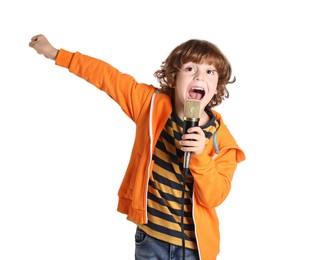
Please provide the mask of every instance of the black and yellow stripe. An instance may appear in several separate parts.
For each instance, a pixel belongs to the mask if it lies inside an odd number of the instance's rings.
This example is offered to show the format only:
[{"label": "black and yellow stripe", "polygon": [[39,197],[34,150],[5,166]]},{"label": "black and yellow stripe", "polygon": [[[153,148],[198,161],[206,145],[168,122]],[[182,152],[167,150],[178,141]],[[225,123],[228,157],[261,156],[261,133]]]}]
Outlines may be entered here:
[{"label": "black and yellow stripe", "polygon": [[[156,145],[153,156],[154,163],[154,167],[149,181],[147,210],[148,214],[148,223],[145,225],[139,225],[147,234],[158,239],[180,246],[182,245],[182,236],[180,223],[181,221],[181,206],[183,183],[183,153],[180,149],[179,141],[181,140],[183,123],[174,112],[167,122]],[[192,202],[193,180],[191,172],[187,177],[185,196],[184,230],[185,234],[185,245],[187,248],[196,249],[196,242],[194,230],[194,224],[192,216]],[[210,138],[218,127],[218,123],[211,112],[210,118],[212,118],[208,124],[202,127],[205,133],[206,138]]]}]

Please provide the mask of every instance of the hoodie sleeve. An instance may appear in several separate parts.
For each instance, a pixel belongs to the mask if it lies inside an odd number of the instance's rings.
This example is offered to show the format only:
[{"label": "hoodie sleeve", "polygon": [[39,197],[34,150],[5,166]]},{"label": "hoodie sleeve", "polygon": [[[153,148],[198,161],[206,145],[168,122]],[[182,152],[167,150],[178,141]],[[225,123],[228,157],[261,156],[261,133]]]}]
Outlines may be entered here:
[{"label": "hoodie sleeve", "polygon": [[214,158],[212,158],[212,154],[207,150],[213,150],[212,140],[209,141],[206,151],[200,155],[195,155],[191,157],[190,164],[190,169],[194,179],[194,196],[196,196],[199,203],[203,206],[207,208],[215,207],[221,204],[226,198],[230,192],[232,179],[238,164],[244,160],[245,160],[245,155],[241,148],[237,144],[235,140],[225,125],[222,123],[217,133],[217,142],[219,149],[219,154]]},{"label": "hoodie sleeve", "polygon": [[66,68],[72,73],[82,78],[101,90],[105,92],[120,105],[123,111],[132,119],[136,122],[141,108],[155,90],[154,86],[139,83],[130,75],[122,73],[118,70],[106,62],[83,54],[78,52],[72,53],[61,48],[55,62],[56,65]]}]

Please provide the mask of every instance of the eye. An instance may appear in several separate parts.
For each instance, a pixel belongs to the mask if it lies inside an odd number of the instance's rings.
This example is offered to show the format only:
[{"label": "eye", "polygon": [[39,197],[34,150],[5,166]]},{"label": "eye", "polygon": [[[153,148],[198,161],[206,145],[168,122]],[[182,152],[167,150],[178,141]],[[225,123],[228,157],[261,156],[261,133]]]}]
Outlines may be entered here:
[{"label": "eye", "polygon": [[195,72],[196,70],[194,66],[187,66],[186,68],[185,66],[185,71],[190,72]]},{"label": "eye", "polygon": [[216,72],[216,70],[208,69],[207,72],[207,74],[212,75],[214,75]]},{"label": "eye", "polygon": [[191,71],[189,72],[194,71],[194,67],[193,66],[189,66],[184,69],[187,71]]}]

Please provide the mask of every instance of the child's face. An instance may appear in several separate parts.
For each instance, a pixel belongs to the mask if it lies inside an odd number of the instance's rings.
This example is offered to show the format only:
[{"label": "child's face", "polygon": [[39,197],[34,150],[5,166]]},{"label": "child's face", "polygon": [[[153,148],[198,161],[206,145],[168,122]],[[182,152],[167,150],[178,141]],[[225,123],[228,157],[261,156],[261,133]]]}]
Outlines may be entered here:
[{"label": "child's face", "polygon": [[201,64],[190,62],[183,65],[181,69],[178,73],[176,78],[175,93],[175,102],[176,110],[179,112],[183,111],[184,105],[186,99],[197,99],[201,101],[201,112],[203,112],[205,107],[210,101],[216,92],[217,88],[218,78],[218,74],[214,66],[209,64]]}]

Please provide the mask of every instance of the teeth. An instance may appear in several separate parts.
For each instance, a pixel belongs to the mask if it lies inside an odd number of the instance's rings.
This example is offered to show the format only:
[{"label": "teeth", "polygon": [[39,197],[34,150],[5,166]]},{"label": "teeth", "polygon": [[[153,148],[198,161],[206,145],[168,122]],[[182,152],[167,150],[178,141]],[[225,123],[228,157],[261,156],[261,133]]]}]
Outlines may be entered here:
[{"label": "teeth", "polygon": [[198,87],[194,87],[190,89],[190,93],[191,91],[196,92],[200,92],[205,93],[205,92],[204,88]]}]

